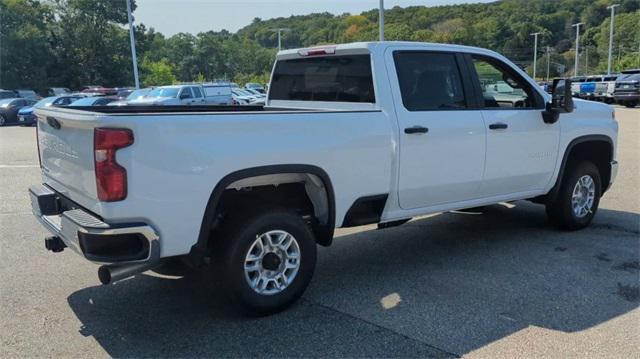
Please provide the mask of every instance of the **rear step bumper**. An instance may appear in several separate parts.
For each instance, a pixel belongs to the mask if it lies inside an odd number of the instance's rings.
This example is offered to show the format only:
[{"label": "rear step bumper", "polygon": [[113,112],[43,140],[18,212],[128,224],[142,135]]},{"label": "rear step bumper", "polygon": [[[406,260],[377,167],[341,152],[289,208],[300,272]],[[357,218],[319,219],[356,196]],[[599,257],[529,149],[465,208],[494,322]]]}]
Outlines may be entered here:
[{"label": "rear step bumper", "polygon": [[36,185],[29,188],[33,215],[55,236],[46,238],[47,249],[57,252],[61,251],[65,246],[70,248],[90,261],[100,264],[106,264],[111,268],[117,267],[121,270],[128,266],[148,270],[160,262],[160,249],[159,238],[155,230],[150,226],[144,223],[108,224],[89,212],[73,204],[61,195],[45,185]]}]

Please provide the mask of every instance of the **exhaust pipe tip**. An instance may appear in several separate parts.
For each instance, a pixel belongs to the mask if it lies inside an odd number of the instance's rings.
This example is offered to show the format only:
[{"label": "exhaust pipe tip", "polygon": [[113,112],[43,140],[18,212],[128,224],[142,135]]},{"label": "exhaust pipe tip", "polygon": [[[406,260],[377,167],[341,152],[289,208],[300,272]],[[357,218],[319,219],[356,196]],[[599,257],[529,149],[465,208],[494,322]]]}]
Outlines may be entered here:
[{"label": "exhaust pipe tip", "polygon": [[112,278],[109,266],[105,265],[102,266],[98,268],[98,277],[100,281],[103,285],[106,285],[111,283],[111,278]]},{"label": "exhaust pipe tip", "polygon": [[101,283],[105,285],[114,283],[118,281],[146,271],[154,268],[160,264],[159,260],[154,262],[138,263],[119,265],[103,265],[98,270],[98,277]]}]

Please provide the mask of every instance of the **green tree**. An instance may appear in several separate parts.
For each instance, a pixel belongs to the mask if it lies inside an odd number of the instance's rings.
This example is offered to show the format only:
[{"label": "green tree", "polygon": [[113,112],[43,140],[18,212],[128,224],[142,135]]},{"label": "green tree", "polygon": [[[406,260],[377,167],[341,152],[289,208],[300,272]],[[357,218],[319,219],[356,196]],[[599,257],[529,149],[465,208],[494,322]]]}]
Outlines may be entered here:
[{"label": "green tree", "polygon": [[0,5],[0,88],[30,88],[41,90],[49,85],[47,69],[53,65],[54,61],[53,52],[49,42],[48,29],[54,21],[53,13],[50,7],[37,1],[27,0],[1,0]]},{"label": "green tree", "polygon": [[176,78],[173,72],[173,68],[166,60],[152,61],[147,58],[144,58],[140,66],[141,78],[141,82],[146,86],[159,86],[172,84],[176,82]]}]

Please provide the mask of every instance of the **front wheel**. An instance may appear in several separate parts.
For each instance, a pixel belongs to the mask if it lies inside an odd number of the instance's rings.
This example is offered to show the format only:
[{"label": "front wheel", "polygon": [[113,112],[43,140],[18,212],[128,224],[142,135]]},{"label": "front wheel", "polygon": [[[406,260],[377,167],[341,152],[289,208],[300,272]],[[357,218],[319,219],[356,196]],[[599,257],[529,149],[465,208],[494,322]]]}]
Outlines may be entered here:
[{"label": "front wheel", "polygon": [[7,122],[7,121],[4,115],[0,115],[0,127],[5,126]]},{"label": "front wheel", "polygon": [[220,265],[220,269],[225,286],[229,293],[232,304],[245,313],[252,315],[265,315],[278,312],[286,308],[300,298],[312,278],[316,260],[316,243],[312,232],[306,222],[296,213],[285,210],[271,210],[243,220],[234,220],[224,239],[225,243]]},{"label": "front wheel", "polygon": [[546,205],[546,211],[551,222],[564,229],[572,230],[576,230],[584,228],[590,224],[598,208],[601,192],[601,178],[598,168],[591,162],[586,161],[570,167],[568,172],[562,180],[561,186],[556,200]]}]

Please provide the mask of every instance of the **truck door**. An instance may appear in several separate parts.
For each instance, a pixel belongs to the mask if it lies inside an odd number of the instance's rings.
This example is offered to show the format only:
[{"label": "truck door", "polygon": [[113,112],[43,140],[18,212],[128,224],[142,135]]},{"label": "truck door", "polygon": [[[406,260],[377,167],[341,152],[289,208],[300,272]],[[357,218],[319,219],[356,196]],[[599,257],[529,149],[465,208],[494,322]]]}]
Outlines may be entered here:
[{"label": "truck door", "polygon": [[[555,168],[558,151],[560,131],[560,123],[548,124],[543,121],[542,112],[545,107],[544,99],[537,89],[509,65],[498,59],[486,56],[472,55],[469,59],[472,63],[474,83],[477,87],[477,93],[482,93],[484,105],[482,114],[487,126],[487,143],[486,166],[481,194],[486,197],[519,193],[544,189],[551,178]],[[494,91],[496,84],[500,91]]]},{"label": "truck door", "polygon": [[480,112],[473,103],[472,84],[466,73],[466,63],[461,55],[451,52],[439,52],[390,48],[386,55],[387,71],[390,77],[400,134],[398,194],[400,208],[410,209],[463,201],[478,198],[478,190],[482,182],[485,160],[485,145],[486,129]]},{"label": "truck door", "polygon": [[192,91],[194,95],[194,102],[192,103],[199,105],[203,104],[205,101],[203,94],[199,86],[193,86],[192,89]]},{"label": "truck door", "polygon": [[195,101],[191,90],[190,87],[184,87],[180,92],[179,96],[180,102],[183,105],[191,105]]}]

